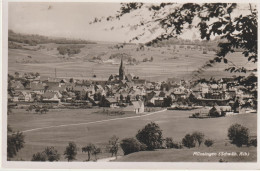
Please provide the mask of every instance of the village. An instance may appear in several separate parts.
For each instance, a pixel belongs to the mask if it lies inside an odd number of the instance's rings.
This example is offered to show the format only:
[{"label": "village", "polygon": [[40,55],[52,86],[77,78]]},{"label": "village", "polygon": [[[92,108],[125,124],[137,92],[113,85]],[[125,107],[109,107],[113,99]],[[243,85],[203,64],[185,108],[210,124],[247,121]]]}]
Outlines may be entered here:
[{"label": "village", "polygon": [[[69,80],[62,78],[49,78],[43,81],[39,73],[26,73],[22,74],[17,72],[13,75],[9,75],[8,80],[8,97],[9,107],[19,108],[20,107],[27,108],[28,112],[40,107],[51,108],[49,107],[62,108],[66,107],[89,108],[96,106],[99,107],[118,108],[137,114],[145,113],[147,107],[159,108],[166,107],[170,110],[189,110],[202,107],[208,107],[208,111],[203,113],[209,116],[213,108],[212,117],[223,116],[240,113],[247,113],[256,112],[256,97],[252,92],[257,92],[256,86],[249,92],[244,90],[246,86],[241,86],[238,81],[248,82],[247,79],[257,79],[253,72],[247,77],[239,77],[223,78],[218,80],[212,79],[211,80],[189,81],[182,80],[178,81],[170,77],[167,81],[159,82],[153,82],[142,79],[130,73],[126,73],[123,59],[121,59],[119,70],[119,74],[112,75],[106,80],[93,80],[78,80],[71,78]],[[200,117],[198,113],[192,117]],[[42,110],[35,110],[37,112]]]}]

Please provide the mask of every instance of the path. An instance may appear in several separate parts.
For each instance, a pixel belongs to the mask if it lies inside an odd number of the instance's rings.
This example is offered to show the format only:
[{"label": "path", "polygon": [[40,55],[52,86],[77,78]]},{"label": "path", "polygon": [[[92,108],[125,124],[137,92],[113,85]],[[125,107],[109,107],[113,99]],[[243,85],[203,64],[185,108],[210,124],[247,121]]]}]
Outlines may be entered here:
[{"label": "path", "polygon": [[143,117],[152,115],[166,111],[168,109],[164,109],[162,110],[150,113],[144,115],[134,116],[129,117],[117,118],[105,120],[96,121],[83,123],[71,124],[59,125],[55,126],[43,127],[37,128],[21,131],[23,133],[35,131],[46,129],[55,128],[64,127],[71,126],[86,125],[97,123],[101,123],[106,122],[120,120],[129,119]]}]

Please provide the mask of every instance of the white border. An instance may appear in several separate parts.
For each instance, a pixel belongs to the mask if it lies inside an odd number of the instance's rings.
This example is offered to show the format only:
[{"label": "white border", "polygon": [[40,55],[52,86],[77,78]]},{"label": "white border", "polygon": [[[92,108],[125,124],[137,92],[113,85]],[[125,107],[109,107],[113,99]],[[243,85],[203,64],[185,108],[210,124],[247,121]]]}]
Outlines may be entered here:
[{"label": "white border", "polygon": [[[64,162],[47,163],[39,162],[19,162],[14,161],[10,162],[6,161],[7,157],[6,156],[6,147],[6,138],[7,126],[7,90],[7,84],[8,62],[8,21],[8,2],[122,2],[122,0],[104,1],[106,0],[74,0],[76,1],[68,0],[46,0],[48,1],[40,0],[3,0],[1,4],[3,13],[1,16],[2,22],[1,21],[2,27],[1,33],[2,45],[2,61],[0,67],[2,71],[2,76],[1,74],[2,82],[1,87],[0,94],[2,98],[2,103],[0,104],[2,111],[2,125],[1,129],[2,133],[2,139],[1,158],[1,164],[3,168],[24,169],[90,169],[138,169],[136,170],[145,169],[161,170],[164,169],[201,169],[199,170],[206,169],[214,170],[219,169],[237,169],[241,170],[250,169],[260,169],[259,161],[259,155],[256,163],[208,163],[204,162],[200,163],[190,162],[138,162],[118,162],[100,163],[78,162],[70,162],[72,163]],[[221,0],[216,1],[208,0],[200,0],[199,3],[208,2],[228,2],[245,3],[245,1],[238,0],[234,1],[226,0]],[[124,2],[153,2],[150,0],[124,0]],[[258,3],[258,8],[259,10],[260,3],[255,0],[247,0],[246,3]],[[175,0],[174,2],[184,3],[185,2],[191,2],[190,0]],[[157,0],[158,3],[163,2],[172,2],[169,0]],[[257,131],[259,136],[259,125],[257,124]],[[258,143],[257,154],[259,154],[259,141]],[[257,123],[259,123],[259,117],[257,117]],[[258,41],[260,36],[258,35]],[[193,2],[197,2],[193,0]],[[259,107],[258,112],[259,114]]]}]

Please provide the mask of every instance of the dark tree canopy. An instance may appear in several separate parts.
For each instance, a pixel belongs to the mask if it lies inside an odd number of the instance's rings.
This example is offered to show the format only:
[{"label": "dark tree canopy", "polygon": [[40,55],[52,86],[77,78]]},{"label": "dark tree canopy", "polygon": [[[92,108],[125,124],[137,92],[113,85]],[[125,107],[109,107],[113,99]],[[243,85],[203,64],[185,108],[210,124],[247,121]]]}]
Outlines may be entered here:
[{"label": "dark tree canopy", "polygon": [[[117,14],[114,16],[103,17],[100,19],[95,18],[90,24],[98,22],[124,19],[123,18],[128,15],[132,15],[134,17],[138,17],[138,23],[126,25],[133,30],[141,29],[143,32],[129,41],[139,40],[148,34],[153,35],[156,31],[161,30],[160,34],[146,43],[146,46],[150,46],[160,41],[167,40],[171,38],[176,38],[183,33],[184,30],[193,28],[194,27],[198,29],[202,40],[209,40],[218,35],[222,41],[218,42],[219,51],[216,53],[217,57],[216,57],[205,64],[205,67],[211,65],[216,62],[222,62],[227,63],[230,67],[226,70],[233,72],[246,72],[246,68],[237,66],[231,61],[224,57],[229,53],[233,53],[237,48],[241,49],[244,56],[251,62],[257,62],[257,19],[257,10],[254,4],[248,4],[248,12],[240,15],[233,15],[235,10],[239,10],[238,7],[239,5],[235,3],[204,3],[200,4],[192,3],[186,3],[182,4],[172,3],[147,4],[135,2],[133,3],[121,3],[121,7]],[[142,16],[139,12],[143,12],[148,15]]]}]

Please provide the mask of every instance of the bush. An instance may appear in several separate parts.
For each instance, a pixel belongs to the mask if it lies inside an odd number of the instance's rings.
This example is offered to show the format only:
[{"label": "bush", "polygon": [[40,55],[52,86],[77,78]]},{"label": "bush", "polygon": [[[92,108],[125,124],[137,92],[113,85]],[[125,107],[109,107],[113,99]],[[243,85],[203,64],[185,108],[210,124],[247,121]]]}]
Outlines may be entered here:
[{"label": "bush", "polygon": [[199,146],[200,146],[202,142],[203,144],[204,138],[205,135],[203,133],[199,132],[194,132],[192,135],[194,138],[196,142],[198,142]]},{"label": "bush", "polygon": [[52,162],[55,161],[59,161],[60,157],[60,156],[57,151],[57,150],[54,149],[54,147],[48,147],[42,152],[38,152],[34,154],[33,154],[31,162],[32,161],[47,161],[47,160]]},{"label": "bush", "polygon": [[231,141],[231,144],[235,144],[236,146],[241,147],[243,145],[247,145],[249,140],[249,132],[248,128],[245,127],[239,124],[233,124],[233,126],[232,124],[228,130],[228,136]]},{"label": "bush", "polygon": [[159,125],[153,122],[152,122],[148,124],[141,130],[139,130],[136,136],[137,140],[138,140],[146,145],[148,150],[152,150],[157,149],[162,147],[163,139],[162,135],[162,131],[159,126]]},{"label": "bush", "polygon": [[252,138],[249,142],[249,146],[252,146],[257,147],[257,139],[255,137],[253,140]]},{"label": "bush", "polygon": [[178,143],[173,142],[173,148],[178,149],[182,149],[183,147],[182,143],[180,141],[179,143],[177,142]]},{"label": "bush", "polygon": [[125,155],[136,152],[141,151],[142,151],[146,150],[146,146],[145,144],[141,144],[139,141],[134,138],[125,138],[127,139],[123,139],[120,144],[121,147],[124,153],[124,155]]},{"label": "bush", "polygon": [[45,153],[43,152],[38,152],[35,154],[33,154],[31,162],[32,161],[46,161],[47,159],[47,157]]},{"label": "bush", "polygon": [[214,141],[210,139],[206,139],[204,143],[207,147],[211,147],[214,143]]},{"label": "bush", "polygon": [[172,138],[167,137],[165,140],[166,146],[168,148],[173,148],[174,145],[173,142]]},{"label": "bush", "polygon": [[182,140],[182,144],[186,147],[191,148],[195,147],[196,143],[196,142],[193,136],[189,134],[186,134],[184,138]]}]

